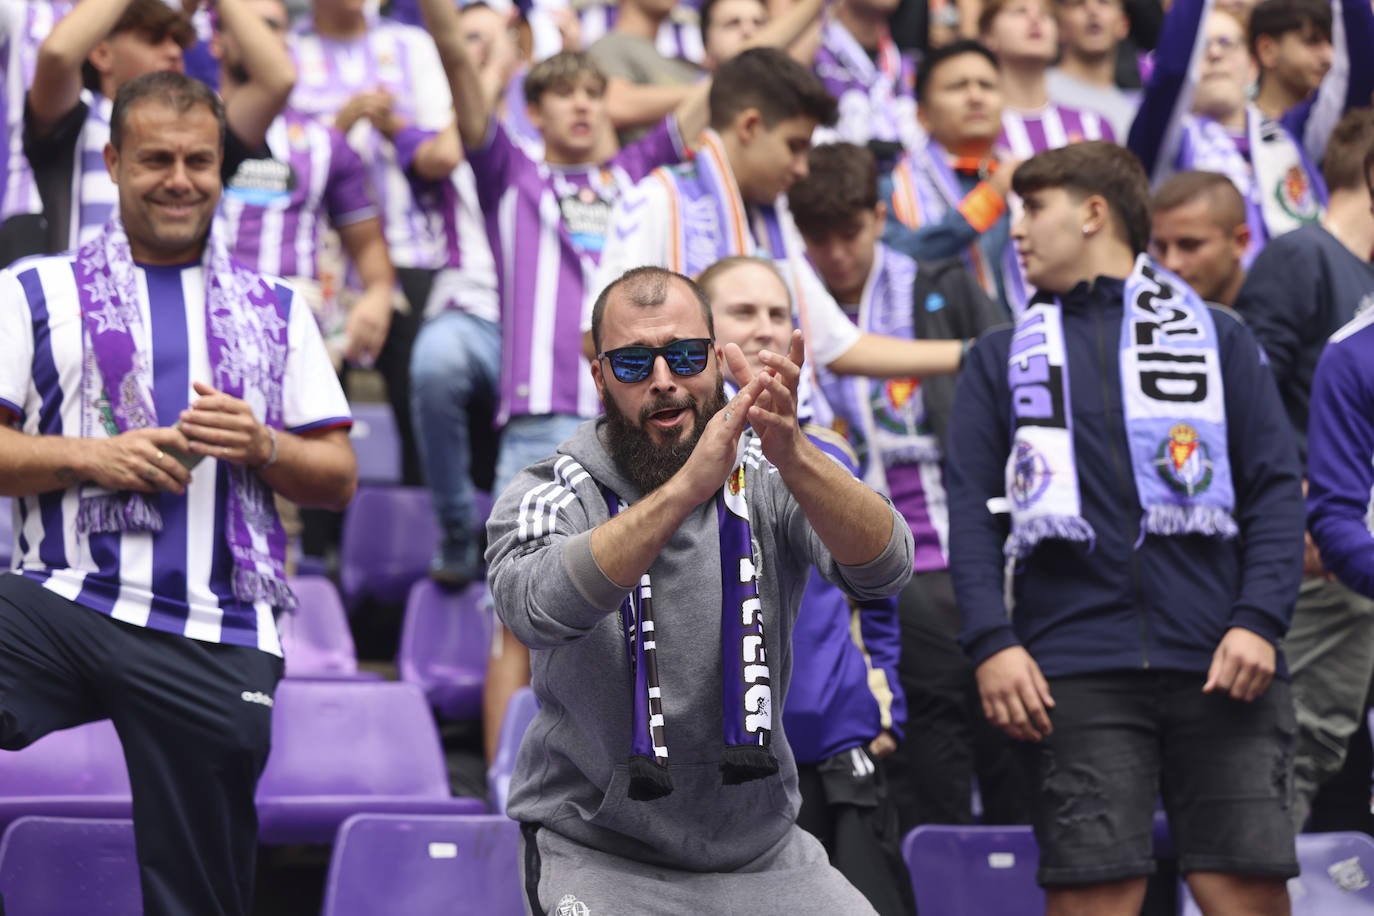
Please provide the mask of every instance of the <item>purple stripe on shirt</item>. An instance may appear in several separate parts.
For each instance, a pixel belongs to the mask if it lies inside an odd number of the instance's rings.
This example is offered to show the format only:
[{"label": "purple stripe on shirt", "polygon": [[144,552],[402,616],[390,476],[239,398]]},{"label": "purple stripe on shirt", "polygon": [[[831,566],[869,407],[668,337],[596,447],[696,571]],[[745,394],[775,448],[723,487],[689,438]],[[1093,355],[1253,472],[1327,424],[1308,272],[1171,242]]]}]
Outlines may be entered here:
[{"label": "purple stripe on shirt", "polygon": [[[62,435],[61,407],[63,396],[60,378],[52,352],[46,299],[37,269],[29,269],[18,275],[18,279],[28,302],[35,331],[32,377],[41,402],[38,433],[46,435]],[[39,547],[39,557],[46,568],[62,568],[68,565],[65,548],[62,504],[63,490],[40,494],[39,502],[44,534]]]},{"label": "purple stripe on shirt", "polygon": [[945,569],[948,564],[944,557],[939,538],[929,512],[927,497],[922,479],[920,466],[911,464],[889,466],[885,472],[892,503],[906,520],[913,534],[915,548],[913,566],[916,573]]}]

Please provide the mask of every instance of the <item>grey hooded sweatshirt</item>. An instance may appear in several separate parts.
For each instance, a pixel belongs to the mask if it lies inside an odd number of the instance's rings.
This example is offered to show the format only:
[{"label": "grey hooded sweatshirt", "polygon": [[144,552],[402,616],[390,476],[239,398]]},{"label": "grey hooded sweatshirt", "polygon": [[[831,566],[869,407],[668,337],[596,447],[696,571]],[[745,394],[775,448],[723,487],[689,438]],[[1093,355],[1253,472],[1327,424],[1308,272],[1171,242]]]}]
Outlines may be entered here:
[{"label": "grey hooded sweatshirt", "polygon": [[627,592],[604,575],[591,553],[590,531],[610,518],[603,486],[631,504],[642,495],[617,469],[602,443],[604,419],[584,423],[554,456],[522,471],[499,498],[488,522],[489,579],[499,616],[531,653],[532,686],[542,706],[522,743],[511,784],[507,813],[519,821],[536,823],[573,841],[628,859],[690,871],[717,872],[737,870],[773,847],[793,825],[800,802],[795,762],[782,728],[783,702],[792,667],[791,633],[810,565],[858,599],[881,597],[898,592],[911,575],[913,547],[910,529],[893,509],[893,537],[880,557],[859,568],[839,565],[832,558],[771,465],[746,469],[745,491],[760,572],[759,586],[772,688],[772,747],[780,766],[779,774],[731,786],[722,785],[719,767],[723,748],[720,551],[716,501],[706,501],[689,515],[650,568],[658,661],[672,794],[653,801],[633,801],[627,795],[632,722],[632,685],[619,611]]}]

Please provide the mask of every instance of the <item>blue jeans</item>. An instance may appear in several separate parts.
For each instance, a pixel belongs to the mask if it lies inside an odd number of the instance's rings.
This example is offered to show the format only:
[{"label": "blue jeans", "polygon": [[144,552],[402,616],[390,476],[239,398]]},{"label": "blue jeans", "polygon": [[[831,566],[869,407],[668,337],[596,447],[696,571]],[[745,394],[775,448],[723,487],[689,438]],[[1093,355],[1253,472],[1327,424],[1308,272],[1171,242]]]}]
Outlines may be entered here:
[{"label": "blue jeans", "polygon": [[495,472],[493,494],[498,497],[521,470],[554,454],[560,444],[571,436],[578,426],[585,422],[584,418],[565,414],[513,416],[503,428]]},{"label": "blue jeans", "polygon": [[415,342],[411,364],[411,408],[422,467],[443,536],[441,560],[454,563],[477,562],[469,429],[469,414],[478,407],[494,409],[499,387],[501,345],[499,325],[457,310],[445,310],[424,323]]}]

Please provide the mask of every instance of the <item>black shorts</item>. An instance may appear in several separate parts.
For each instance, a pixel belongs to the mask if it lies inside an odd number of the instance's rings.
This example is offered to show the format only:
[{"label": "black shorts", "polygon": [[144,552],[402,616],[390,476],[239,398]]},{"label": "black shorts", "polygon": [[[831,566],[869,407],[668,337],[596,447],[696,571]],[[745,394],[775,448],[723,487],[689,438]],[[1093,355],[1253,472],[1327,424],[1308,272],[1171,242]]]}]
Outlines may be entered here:
[{"label": "black shorts", "polygon": [[1288,682],[1277,680],[1253,704],[1201,692],[1202,676],[1172,672],[1128,672],[1051,680],[1053,733],[1041,743],[1024,745],[1038,779],[1034,826],[1040,853],[1039,882],[1045,886],[1093,884],[1153,874],[1152,821],[1157,799],[1162,796],[1181,872],[1212,871],[1287,879],[1298,874],[1291,812],[1295,719]]}]

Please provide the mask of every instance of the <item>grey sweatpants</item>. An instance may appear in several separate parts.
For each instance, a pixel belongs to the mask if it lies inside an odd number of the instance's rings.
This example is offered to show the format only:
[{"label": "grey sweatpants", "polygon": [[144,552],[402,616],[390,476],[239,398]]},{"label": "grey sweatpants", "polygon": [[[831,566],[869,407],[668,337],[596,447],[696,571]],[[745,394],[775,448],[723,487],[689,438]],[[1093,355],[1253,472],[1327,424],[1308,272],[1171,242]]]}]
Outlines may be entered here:
[{"label": "grey sweatpants", "polygon": [[526,828],[522,833],[521,871],[527,912],[532,916],[680,916],[684,914],[709,914],[713,916],[877,916],[868,901],[830,864],[823,846],[812,836],[795,826],[771,849],[739,870],[727,873],[703,873],[675,870],[625,859],[583,846],[545,828]]},{"label": "grey sweatpants", "polygon": [[1305,578],[1289,631],[1282,644],[1290,675],[1298,726],[1293,809],[1296,829],[1301,830],[1317,792],[1325,782],[1341,769],[1350,737],[1362,716],[1374,666],[1374,602],[1331,580]]}]

